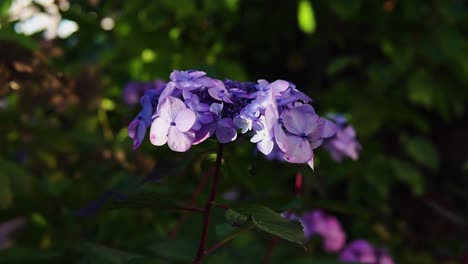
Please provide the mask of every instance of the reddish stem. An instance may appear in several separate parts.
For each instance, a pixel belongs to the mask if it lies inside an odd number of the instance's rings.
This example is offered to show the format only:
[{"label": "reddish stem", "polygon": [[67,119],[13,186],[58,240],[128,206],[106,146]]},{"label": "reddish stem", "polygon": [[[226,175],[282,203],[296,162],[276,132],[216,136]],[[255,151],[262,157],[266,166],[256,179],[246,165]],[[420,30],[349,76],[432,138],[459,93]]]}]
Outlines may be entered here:
[{"label": "reddish stem", "polygon": [[[195,205],[203,188],[208,180],[213,174],[214,172],[213,167],[211,167],[199,182],[197,187],[193,194],[192,195],[191,201],[188,203],[191,205]],[[177,234],[186,220],[187,218],[187,214],[182,214],[181,218],[179,220],[176,224],[174,228],[169,232],[169,238],[174,239]]]},{"label": "reddish stem", "polygon": [[229,207],[225,205],[218,203],[214,201],[213,201],[210,203],[214,206],[227,210],[229,209]]},{"label": "reddish stem", "polygon": [[195,259],[193,263],[200,263],[205,255],[205,251],[207,240],[209,224],[210,223],[211,209],[216,196],[220,173],[222,158],[223,148],[223,144],[219,143],[216,161],[216,166],[210,193],[209,197],[205,204],[205,207],[203,215],[204,219],[203,220],[203,226],[198,251]]},{"label": "reddish stem", "polygon": [[275,247],[276,247],[279,242],[279,238],[275,236],[272,236],[271,239],[270,244],[263,258],[262,262],[263,264],[267,264],[269,263]]},{"label": "reddish stem", "polygon": [[298,171],[296,174],[295,187],[295,191],[296,195],[300,195],[301,193],[303,180],[303,176],[301,172],[302,171]]}]

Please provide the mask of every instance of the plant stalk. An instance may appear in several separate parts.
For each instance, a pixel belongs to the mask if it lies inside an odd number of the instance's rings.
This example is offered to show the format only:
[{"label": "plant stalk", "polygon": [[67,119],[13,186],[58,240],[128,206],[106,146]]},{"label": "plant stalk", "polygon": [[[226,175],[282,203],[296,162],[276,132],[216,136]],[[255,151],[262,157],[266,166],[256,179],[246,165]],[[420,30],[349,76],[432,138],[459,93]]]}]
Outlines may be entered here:
[{"label": "plant stalk", "polygon": [[224,145],[219,142],[216,162],[215,173],[213,179],[210,194],[208,199],[205,204],[203,216],[203,223],[202,232],[198,249],[197,254],[193,263],[202,263],[202,260],[205,255],[205,251],[207,242],[208,232],[210,220],[212,206],[216,196],[220,174],[222,159],[223,149]]}]

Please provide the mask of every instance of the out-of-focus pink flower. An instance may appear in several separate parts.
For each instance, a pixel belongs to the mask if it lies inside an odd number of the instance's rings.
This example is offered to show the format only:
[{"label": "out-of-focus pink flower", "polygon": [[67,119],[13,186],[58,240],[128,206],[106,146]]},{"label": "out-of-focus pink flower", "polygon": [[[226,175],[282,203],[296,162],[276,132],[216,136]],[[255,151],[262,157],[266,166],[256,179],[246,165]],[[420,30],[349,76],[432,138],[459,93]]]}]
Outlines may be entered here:
[{"label": "out-of-focus pink flower", "polygon": [[5,248],[7,247],[7,243],[10,238],[11,240],[11,235],[23,227],[25,223],[25,219],[23,218],[15,218],[4,223],[0,223],[0,249]]},{"label": "out-of-focus pink flower", "polygon": [[321,236],[323,240],[323,247],[325,251],[330,252],[337,252],[342,249],[345,243],[346,239],[346,234],[342,228],[340,223],[337,218],[331,215],[325,213],[321,210],[314,210],[314,211],[305,213],[300,219],[303,226],[306,239],[310,239],[312,236],[317,234]]}]

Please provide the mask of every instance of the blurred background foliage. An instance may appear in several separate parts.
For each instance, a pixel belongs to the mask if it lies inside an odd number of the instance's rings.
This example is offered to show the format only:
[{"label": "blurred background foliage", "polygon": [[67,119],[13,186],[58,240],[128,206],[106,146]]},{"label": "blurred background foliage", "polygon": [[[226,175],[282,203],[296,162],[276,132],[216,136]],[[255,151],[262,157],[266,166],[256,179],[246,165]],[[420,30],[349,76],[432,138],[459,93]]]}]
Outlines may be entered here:
[{"label": "blurred background foliage", "polygon": [[[301,200],[294,200],[294,177],[299,166],[268,161],[256,155],[252,146],[245,141],[227,146],[221,188],[220,200],[231,205],[241,201],[255,201],[279,210],[294,206],[299,212],[321,207],[341,218],[349,239],[364,238],[388,248],[397,263],[466,263],[468,256],[468,115],[468,29],[467,2],[460,0],[401,1],[395,0],[364,1],[358,0],[310,1],[210,0],[108,1],[94,0],[19,1],[3,0],[0,7],[0,223],[20,216],[27,223],[9,242],[10,250],[0,251],[0,260],[11,261],[58,263],[157,263],[169,259],[178,262],[192,259],[201,227],[201,216],[164,210],[165,200],[190,201],[191,194],[214,161],[215,144],[205,143],[184,154],[171,153],[167,148],[154,148],[147,140],[139,151],[133,152],[126,127],[138,111],[138,106],[126,106],[122,100],[122,90],[127,82],[166,79],[173,69],[202,69],[213,77],[255,81],[259,79],[288,79],[313,98],[318,113],[344,112],[356,128],[363,150],[358,161],[347,160],[337,166],[322,149],[317,152],[315,173],[300,166],[306,175]],[[164,178],[161,183],[148,185],[155,194],[153,208],[103,211],[95,216],[78,217],[76,212],[90,201],[112,199],[109,190],[131,191],[154,167]],[[269,236],[250,232],[239,237],[206,259],[211,263],[259,263],[269,244]],[[279,244],[273,254],[273,263],[295,263],[312,263],[317,258],[329,257],[312,244],[307,251],[285,242]],[[28,8],[55,15],[54,25],[46,31],[28,32],[25,18],[12,12],[12,2],[25,2],[15,13]],[[230,231],[222,224],[222,210],[216,209],[211,243]],[[169,170],[168,162],[185,162],[179,170]],[[36,19],[28,27],[39,26]],[[204,191],[199,200],[207,199]]]}]

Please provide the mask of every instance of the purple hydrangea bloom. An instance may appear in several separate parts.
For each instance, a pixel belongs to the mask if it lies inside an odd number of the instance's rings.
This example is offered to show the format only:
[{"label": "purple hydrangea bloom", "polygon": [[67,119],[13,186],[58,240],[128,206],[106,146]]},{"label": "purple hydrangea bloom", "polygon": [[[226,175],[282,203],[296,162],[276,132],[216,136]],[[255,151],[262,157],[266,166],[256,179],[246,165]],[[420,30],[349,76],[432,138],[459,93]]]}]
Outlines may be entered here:
[{"label": "purple hydrangea bloom", "polygon": [[358,262],[362,263],[383,264],[393,264],[394,262],[390,255],[385,251],[381,249],[375,247],[368,242],[361,239],[352,241],[341,253],[340,256],[340,260],[347,262]]},{"label": "purple hydrangea bloom", "polygon": [[324,142],[324,148],[329,152],[331,156],[335,161],[340,162],[343,158],[348,157],[354,160],[358,160],[359,152],[362,148],[358,141],[357,142],[356,133],[353,127],[347,123],[346,118],[341,115],[328,115],[336,125],[337,129],[335,135]]},{"label": "purple hydrangea bloom", "polygon": [[237,137],[238,130],[245,136],[249,137],[251,142],[257,145],[257,149],[267,156],[275,150],[275,155],[293,163],[308,163],[312,168],[313,164],[313,149],[319,146],[325,138],[331,137],[335,132],[335,126],[329,121],[318,116],[309,102],[310,98],[295,88],[295,84],[282,80],[278,80],[270,83],[264,80],[260,80],[256,83],[248,82],[241,82],[227,79],[223,81],[208,77],[205,72],[193,70],[187,71],[173,71],[170,76],[170,82],[165,85],[163,89],[157,91],[153,89],[147,90],[141,99],[142,110],[129,127],[129,134],[134,142],[134,148],[138,147],[145,136],[147,127],[151,126],[150,140],[153,144],[159,146],[167,143],[172,150],[179,151],[187,151],[192,145],[196,145],[213,136],[221,143],[228,143],[234,141]]},{"label": "purple hydrangea bloom", "polygon": [[377,260],[374,248],[371,244],[364,240],[355,240],[348,245],[340,254],[340,260],[347,261],[351,262],[356,261],[364,263],[376,263]]},{"label": "purple hydrangea bloom", "polygon": [[342,228],[340,223],[336,217],[327,214],[320,210],[317,210],[303,214],[300,220],[304,228],[304,234],[306,239],[310,239],[314,235],[320,235],[323,240],[323,247],[325,251],[330,252],[338,252],[344,246],[346,239],[346,235]]}]

